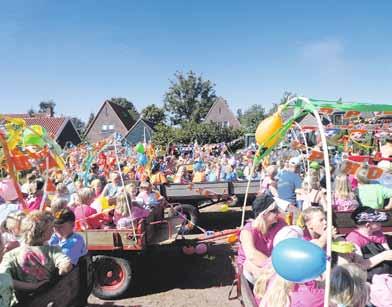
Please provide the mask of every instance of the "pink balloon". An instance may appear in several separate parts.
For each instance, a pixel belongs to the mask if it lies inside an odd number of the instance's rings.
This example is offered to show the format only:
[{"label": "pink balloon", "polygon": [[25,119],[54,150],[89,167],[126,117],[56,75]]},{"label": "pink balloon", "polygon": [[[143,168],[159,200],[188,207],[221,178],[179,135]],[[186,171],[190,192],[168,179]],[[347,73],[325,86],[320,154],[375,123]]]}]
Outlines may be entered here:
[{"label": "pink balloon", "polygon": [[196,254],[201,255],[207,253],[207,251],[208,249],[206,244],[202,243],[200,244],[198,244],[195,249]]}]

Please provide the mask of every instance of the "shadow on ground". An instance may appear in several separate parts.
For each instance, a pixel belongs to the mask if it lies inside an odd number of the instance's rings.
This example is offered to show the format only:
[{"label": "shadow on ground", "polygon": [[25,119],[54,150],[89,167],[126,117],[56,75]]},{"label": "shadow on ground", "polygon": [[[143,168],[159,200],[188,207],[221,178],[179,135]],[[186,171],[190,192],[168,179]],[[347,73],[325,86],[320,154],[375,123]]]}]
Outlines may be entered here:
[{"label": "shadow on ground", "polygon": [[[233,264],[235,253],[230,245],[223,244],[210,246],[207,254],[203,256],[195,255],[187,256],[182,253],[180,247],[172,247],[166,250],[152,250],[130,260],[134,269],[134,283],[126,296],[131,297],[137,297],[166,291],[177,288],[182,289],[203,289],[213,287],[218,287],[231,285],[235,276],[235,271]],[[205,229],[216,231],[238,227],[241,221],[241,211],[219,212],[213,212],[203,212],[200,214],[199,225]],[[247,211],[246,218],[250,218],[250,213]]]}]

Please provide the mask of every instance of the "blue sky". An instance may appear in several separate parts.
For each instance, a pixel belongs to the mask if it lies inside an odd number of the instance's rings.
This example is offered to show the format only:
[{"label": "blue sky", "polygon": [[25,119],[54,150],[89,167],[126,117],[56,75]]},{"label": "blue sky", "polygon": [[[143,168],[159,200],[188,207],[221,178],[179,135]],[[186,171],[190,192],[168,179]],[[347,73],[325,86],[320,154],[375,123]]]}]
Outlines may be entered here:
[{"label": "blue sky", "polygon": [[261,104],[268,108],[280,99],[285,89],[307,97],[365,101],[380,103],[392,103],[392,1],[232,1],[228,0],[106,1],[44,1],[0,1],[0,113],[20,113],[37,106],[41,100],[54,99],[57,113],[80,117],[85,120],[90,112],[96,112],[102,102],[109,97],[125,97],[134,102],[139,111],[149,103],[163,105],[163,96],[175,72],[192,70],[215,83],[217,94],[226,98],[234,112],[238,108],[245,109],[253,104]]}]

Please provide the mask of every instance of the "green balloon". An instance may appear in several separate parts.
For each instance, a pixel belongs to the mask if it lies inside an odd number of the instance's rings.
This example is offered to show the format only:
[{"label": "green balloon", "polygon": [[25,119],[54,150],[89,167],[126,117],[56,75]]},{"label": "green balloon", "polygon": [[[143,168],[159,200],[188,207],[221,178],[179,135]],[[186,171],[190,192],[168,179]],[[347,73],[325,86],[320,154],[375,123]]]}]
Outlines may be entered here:
[{"label": "green balloon", "polygon": [[143,145],[144,144],[138,143],[136,146],[136,152],[141,153],[139,154],[143,154],[145,153],[145,149]]}]

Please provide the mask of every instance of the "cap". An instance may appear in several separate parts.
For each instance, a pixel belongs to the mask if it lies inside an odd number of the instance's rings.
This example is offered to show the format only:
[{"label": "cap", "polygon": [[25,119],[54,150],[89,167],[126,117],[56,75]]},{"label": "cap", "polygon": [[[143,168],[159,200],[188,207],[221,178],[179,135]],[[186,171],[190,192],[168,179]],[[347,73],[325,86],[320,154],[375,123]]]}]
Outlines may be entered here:
[{"label": "cap", "polygon": [[351,215],[352,220],[358,225],[364,224],[368,223],[383,222],[387,221],[389,217],[388,216],[386,212],[381,212],[369,207],[364,206],[366,207],[360,207],[355,210]]},{"label": "cap", "polygon": [[57,225],[63,224],[67,222],[75,222],[75,216],[72,210],[68,208],[64,208],[54,213],[55,221],[54,219],[54,224]]},{"label": "cap", "polygon": [[267,194],[264,194],[259,196],[253,201],[252,205],[252,209],[254,214],[254,217],[256,217],[270,207],[275,201],[275,199],[271,196]]},{"label": "cap", "polygon": [[299,157],[294,157],[290,159],[289,162],[290,165],[297,166],[300,164],[300,161]]}]

